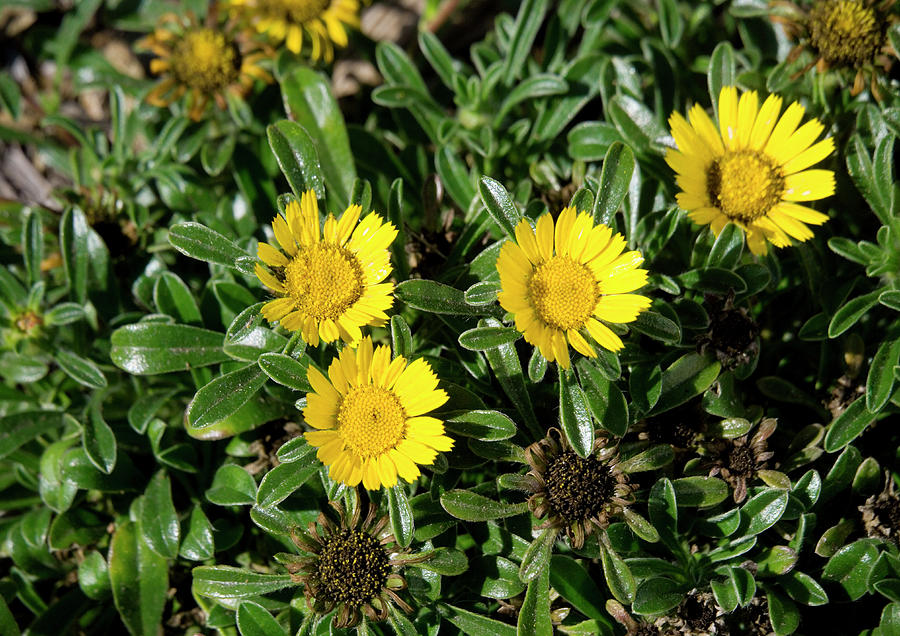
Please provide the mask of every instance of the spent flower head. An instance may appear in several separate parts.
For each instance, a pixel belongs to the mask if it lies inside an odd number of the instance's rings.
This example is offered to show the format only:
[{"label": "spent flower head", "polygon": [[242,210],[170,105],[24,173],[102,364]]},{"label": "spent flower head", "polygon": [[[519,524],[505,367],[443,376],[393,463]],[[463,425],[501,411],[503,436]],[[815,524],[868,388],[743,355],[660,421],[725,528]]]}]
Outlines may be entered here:
[{"label": "spent flower head", "polygon": [[538,218],[535,232],[526,218],[515,227],[515,240],[506,241],[496,262],[502,289],[497,296],[501,306],[514,315],[515,325],[529,343],[539,348],[541,355],[565,368],[570,366],[569,345],[584,356],[597,357],[594,347],[584,336],[589,337],[605,349],[618,352],[624,346],[619,336],[603,323],[626,323],[634,321],[650,304],[650,298],[632,293],[646,284],[647,270],[639,268],[644,259],[639,251],[623,251],[626,245],[624,238],[604,225],[594,225],[591,214],[570,208],[563,209],[555,223],[549,212]]},{"label": "spent flower head", "polygon": [[709,225],[716,237],[730,221],[744,230],[750,250],[755,254],[766,254],[768,241],[777,247],[789,246],[793,240],[806,241],[814,235],[806,224],[820,225],[829,219],[826,215],[798,203],[826,198],[834,193],[835,181],[833,171],[809,168],[831,154],[835,148],[830,136],[814,144],[825,128],[816,118],[800,126],[805,110],[799,103],[792,103],[779,118],[783,99],[771,94],[760,107],[757,91],[746,91],[739,99],[737,89],[731,86],[721,88],[718,105],[718,128],[699,104],[694,105],[689,113],[690,123],[679,113],[672,113],[669,122],[678,149],[669,149],[665,160],[676,173],[676,181],[681,190],[676,197],[679,205],[696,224]]}]

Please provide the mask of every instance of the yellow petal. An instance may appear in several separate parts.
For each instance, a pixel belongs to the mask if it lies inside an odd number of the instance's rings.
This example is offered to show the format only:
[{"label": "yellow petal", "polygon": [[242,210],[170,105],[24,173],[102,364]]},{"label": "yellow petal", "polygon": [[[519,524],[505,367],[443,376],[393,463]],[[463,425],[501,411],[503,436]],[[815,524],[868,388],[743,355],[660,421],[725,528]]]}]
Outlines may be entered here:
[{"label": "yellow petal", "polygon": [[830,196],[834,193],[835,185],[834,173],[829,170],[808,170],[797,174],[788,175],[785,179],[785,190],[782,198],[787,201],[808,201],[820,199]]},{"label": "yellow petal", "polygon": [[647,309],[651,303],[650,299],[645,296],[623,293],[615,295],[603,295],[599,300],[594,315],[601,320],[614,323],[626,323],[634,321],[639,313]]},{"label": "yellow petal", "polygon": [[540,256],[543,261],[549,260],[553,254],[553,245],[554,225],[552,217],[549,213],[545,213],[538,218],[536,226],[536,234],[538,250]]},{"label": "yellow petal", "polygon": [[412,482],[418,478],[420,471],[417,465],[408,457],[400,452],[396,449],[390,449],[389,454],[394,463],[399,476],[408,482]]},{"label": "yellow petal", "polygon": [[729,150],[738,150],[738,98],[736,86],[727,86],[721,88],[718,104],[718,111],[719,129],[725,148]]},{"label": "yellow petal", "polygon": [[527,257],[532,263],[537,264],[541,263],[542,261],[534,232],[528,220],[523,218],[516,226],[515,231],[516,242],[525,253]]},{"label": "yellow petal", "polygon": [[771,133],[778,119],[782,104],[782,98],[773,94],[766,99],[761,108],[754,123],[749,142],[749,148],[756,150],[762,149],[768,140]]},{"label": "yellow petal", "polygon": [[584,338],[578,331],[574,329],[567,330],[567,337],[569,342],[573,348],[584,356],[593,358],[597,355],[594,349]]},{"label": "yellow petal", "polygon": [[747,91],[741,96],[738,107],[738,117],[737,148],[745,148],[748,146],[753,128],[758,112],[758,95],[756,91]]},{"label": "yellow petal", "polygon": [[594,319],[589,319],[586,323],[586,328],[593,339],[601,346],[611,351],[617,351],[625,347],[620,338],[607,327]]},{"label": "yellow petal", "polygon": [[260,242],[258,246],[257,256],[266,264],[273,267],[286,267],[289,262],[288,258],[280,251],[268,243]]},{"label": "yellow petal", "polygon": [[285,291],[284,285],[272,274],[258,263],[255,263],[255,272],[260,281],[269,288],[275,291],[284,293]]},{"label": "yellow petal", "polygon": [[272,226],[276,239],[283,250],[291,256],[297,255],[297,246],[286,220],[278,214],[273,221]]},{"label": "yellow petal", "polygon": [[834,138],[828,137],[801,152],[784,164],[783,169],[783,174],[788,175],[799,172],[808,168],[829,156],[834,151]]},{"label": "yellow petal", "polygon": [[294,301],[291,297],[286,297],[273,300],[263,305],[261,312],[266,319],[271,322],[278,321],[294,309]]},{"label": "yellow petal", "polygon": [[382,453],[377,459],[378,471],[381,483],[384,487],[389,488],[397,484],[397,469],[393,461],[387,453]]}]

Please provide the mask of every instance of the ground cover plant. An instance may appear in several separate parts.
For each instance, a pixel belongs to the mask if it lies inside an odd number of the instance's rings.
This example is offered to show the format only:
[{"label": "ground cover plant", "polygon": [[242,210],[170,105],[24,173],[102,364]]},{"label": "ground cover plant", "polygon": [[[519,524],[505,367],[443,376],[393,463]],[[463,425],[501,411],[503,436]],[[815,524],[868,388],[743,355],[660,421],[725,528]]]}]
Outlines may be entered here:
[{"label": "ground cover plant", "polygon": [[900,387],[900,201],[895,152],[900,130],[900,8],[894,0],[576,0],[361,2],[354,0],[243,0],[160,2],[36,0],[3,5],[0,117],[0,634],[283,634],[664,635],[900,634],[900,499],[897,494]]}]

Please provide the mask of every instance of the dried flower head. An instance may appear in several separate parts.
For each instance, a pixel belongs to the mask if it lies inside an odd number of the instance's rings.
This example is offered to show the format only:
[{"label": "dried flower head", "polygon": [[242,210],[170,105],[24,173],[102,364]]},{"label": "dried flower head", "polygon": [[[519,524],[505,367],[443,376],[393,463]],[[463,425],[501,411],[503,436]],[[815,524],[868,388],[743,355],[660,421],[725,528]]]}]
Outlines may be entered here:
[{"label": "dried flower head", "polygon": [[406,581],[399,572],[403,565],[415,561],[416,557],[403,558],[406,552],[399,549],[389,527],[387,515],[377,518],[377,508],[370,504],[367,516],[362,521],[358,502],[349,518],[340,502],[329,502],[339,517],[337,524],[324,513],[320,513],[315,523],[310,523],[306,534],[294,533],[292,538],[297,546],[310,556],[288,558],[286,566],[296,581],[303,584],[308,607],[322,616],[337,608],[332,624],[338,628],[357,626],[364,614],[371,621],[383,621],[388,617],[389,606],[393,604],[409,614],[411,608],[397,593],[406,588]]},{"label": "dried flower head", "polygon": [[529,509],[539,519],[548,518],[538,527],[543,528],[550,527],[565,531],[573,548],[580,549],[584,544],[585,538],[595,531],[608,527],[612,519],[622,514],[623,509],[633,503],[632,488],[626,475],[616,467],[619,461],[617,447],[609,445],[611,440],[604,431],[596,430],[593,451],[587,458],[579,457],[559,430],[551,427],[546,437],[530,445],[525,451],[526,459],[531,469],[525,476],[525,485],[532,493],[528,500]]},{"label": "dried flower head", "polygon": [[869,496],[864,505],[859,507],[866,532],[869,537],[882,539],[900,546],[900,498],[897,494],[894,480],[890,472],[886,470],[885,477],[885,485],[883,491],[877,495]]},{"label": "dried flower head", "polygon": [[777,420],[773,418],[764,418],[751,440],[749,433],[732,440],[726,439],[713,440],[708,447],[709,454],[705,465],[710,467],[709,476],[721,476],[733,489],[733,498],[736,503],[741,503],[747,497],[747,483],[756,478],[760,470],[766,469],[768,460],[775,454],[767,449],[767,440],[776,430]]}]

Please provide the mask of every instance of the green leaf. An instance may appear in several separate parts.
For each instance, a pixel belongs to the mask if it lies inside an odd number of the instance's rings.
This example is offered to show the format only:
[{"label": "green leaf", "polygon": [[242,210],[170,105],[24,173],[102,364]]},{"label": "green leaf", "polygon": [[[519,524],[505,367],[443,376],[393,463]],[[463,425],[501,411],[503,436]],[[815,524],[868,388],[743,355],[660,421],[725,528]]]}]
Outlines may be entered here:
[{"label": "green leaf", "polygon": [[723,40],[715,48],[709,60],[709,65],[707,75],[709,93],[714,112],[718,112],[718,98],[723,87],[736,85],[736,70],[734,50],[729,42]]},{"label": "green leaf", "polygon": [[159,471],[151,480],[145,491],[141,512],[141,527],[148,546],[161,557],[173,559],[177,556],[180,537],[180,527],[177,513],[172,498],[170,482],[164,471]]},{"label": "green leaf", "polygon": [[5,457],[15,451],[24,444],[40,436],[50,432],[62,426],[64,422],[62,413],[47,411],[34,411],[10,414],[0,418],[0,458]]},{"label": "green leaf", "polygon": [[190,290],[180,277],[171,272],[164,271],[157,277],[153,292],[154,302],[159,312],[172,316],[180,323],[200,324],[202,320],[199,309]]},{"label": "green leaf", "polygon": [[829,559],[822,574],[824,580],[833,581],[842,587],[851,600],[857,600],[868,592],[867,582],[868,576],[878,556],[878,552],[872,540],[861,539],[843,547]]},{"label": "green leaf", "polygon": [[794,570],[784,575],[778,579],[779,583],[792,599],[800,603],[810,606],[818,606],[827,604],[829,601],[828,595],[822,586],[812,577],[798,570]]},{"label": "green leaf", "polygon": [[728,567],[725,581],[711,580],[710,585],[717,603],[727,612],[732,612],[739,606],[745,606],[751,601],[756,591],[756,585],[752,574],[746,570],[738,567]]},{"label": "green leaf", "polygon": [[[622,136],[614,126],[605,122],[582,122],[571,129],[567,136],[569,155],[574,159],[582,161],[598,161],[605,158],[614,143],[622,141]],[[607,216],[599,212],[598,203],[601,199],[600,193],[595,200],[594,215],[595,220],[601,221],[605,218],[611,220],[612,216],[618,208],[618,204]],[[603,209],[608,209],[612,202],[611,198],[608,203]],[[611,192],[616,192],[615,188]]]},{"label": "green leaf", "polygon": [[527,503],[509,504],[501,502],[464,490],[450,490],[443,493],[440,498],[441,506],[450,514],[459,519],[476,522],[485,521],[514,516],[528,511]]},{"label": "green leaf", "polygon": [[468,570],[468,561],[463,551],[451,548],[440,547],[430,552],[428,558],[422,561],[411,563],[410,566],[415,567],[442,575],[447,576],[457,576]]},{"label": "green leaf", "polygon": [[505,96],[493,120],[495,126],[499,127],[514,106],[524,101],[554,95],[566,93],[569,88],[568,83],[558,75],[545,73],[539,73],[526,77],[510,91]]},{"label": "green leaf", "polygon": [[457,75],[456,67],[458,64],[450,55],[437,36],[426,29],[418,31],[418,42],[420,50],[437,73],[441,80],[447,88],[454,90],[455,83],[454,80]]},{"label": "green leaf", "polygon": [[199,389],[194,397],[188,405],[185,415],[186,423],[195,429],[201,430],[223,420],[237,411],[265,384],[266,376],[257,364],[251,364],[219,377]]},{"label": "green leaf", "polygon": [[110,519],[104,515],[97,514],[89,509],[76,507],[55,517],[49,529],[48,544],[52,550],[68,550],[75,544],[86,546],[96,542],[107,535],[107,527]]},{"label": "green leaf", "polygon": [[288,342],[286,338],[261,325],[262,318],[261,309],[264,303],[256,303],[246,308],[237,315],[227,329],[223,344],[223,352],[236,359],[251,362],[258,362],[260,355],[284,349]]},{"label": "green leaf", "polygon": [[447,191],[454,200],[464,211],[468,210],[476,196],[476,192],[465,164],[450,146],[442,146],[435,156],[435,168],[441,180]]},{"label": "green leaf", "polygon": [[215,552],[213,528],[199,504],[192,508],[187,531],[181,544],[179,555],[184,558],[195,561],[204,561],[212,558]]},{"label": "green leaf", "polygon": [[559,385],[560,425],[569,443],[578,455],[582,457],[588,457],[593,450],[594,438],[594,428],[588,408],[585,396],[573,373],[559,367]]},{"label": "green leaf", "polygon": [[630,328],[662,342],[670,344],[675,344],[681,341],[681,327],[673,321],[656,312],[650,311],[642,311],[633,322],[629,323]]},{"label": "green leaf", "polygon": [[[31,286],[41,279],[41,263],[44,257],[44,241],[43,225],[40,213],[33,211],[29,211],[23,223],[22,232],[23,259],[26,271],[27,283]],[[6,75],[0,74],[0,80],[5,79]]]},{"label": "green leaf", "polygon": [[238,607],[236,618],[236,624],[242,636],[287,636],[288,632],[283,628],[267,609],[256,603],[245,600]]},{"label": "green leaf", "polygon": [[465,634],[472,636],[516,636],[516,630],[508,624],[487,617],[483,615],[449,605],[440,605],[439,608],[448,620]]},{"label": "green leaf", "polygon": [[519,579],[519,568],[517,564],[503,557],[484,557],[481,562],[479,569],[485,572],[480,591],[481,596],[496,599],[507,599],[518,595],[525,590],[525,584]]},{"label": "green leaf", "polygon": [[442,414],[445,429],[449,433],[486,441],[492,441],[508,439],[516,435],[517,429],[515,422],[501,412],[489,410],[464,410],[462,411],[453,411]]},{"label": "green leaf", "polygon": [[408,358],[413,353],[412,338],[411,331],[405,320],[399,315],[395,315],[391,317],[390,324],[393,357],[403,356]]},{"label": "green leaf", "polygon": [[239,568],[226,566],[199,566],[192,569],[193,579],[192,589],[195,593],[217,599],[237,599],[250,598],[296,585],[289,574],[267,574]]},{"label": "green leaf", "polygon": [[[107,562],[99,552],[95,550],[88,553],[78,567],[78,584],[85,595],[94,600],[106,600],[111,594],[111,584]],[[6,633],[2,628],[2,622],[0,622],[0,633]]]},{"label": "green leaf", "polygon": [[408,547],[411,543],[415,530],[413,514],[405,489],[401,484],[399,484],[387,489],[388,505],[392,530],[398,544],[404,548]]},{"label": "green leaf", "polygon": [[88,235],[90,231],[85,215],[78,208],[70,208],[64,213],[60,222],[59,231],[60,249],[69,290],[73,300],[82,305],[87,301],[87,283],[89,252],[88,247]]},{"label": "green leaf", "polygon": [[684,23],[679,10],[679,4],[674,0],[661,0],[659,4],[659,16],[660,28],[663,41],[667,46],[673,49],[677,48],[684,31]]},{"label": "green leaf", "polygon": [[771,624],[776,636],[786,636],[794,632],[800,624],[800,613],[794,603],[788,598],[772,589],[767,589],[767,599],[769,607],[769,615]]},{"label": "green leaf", "polygon": [[260,354],[258,361],[259,366],[269,378],[280,384],[304,393],[313,392],[307,377],[309,359],[302,358],[303,362],[281,353],[271,352]]},{"label": "green leaf", "polygon": [[266,507],[278,504],[296,491],[323,466],[314,453],[309,451],[303,458],[276,466],[265,475],[259,485],[256,500],[257,506]]},{"label": "green leaf", "polygon": [[201,147],[200,158],[202,167],[207,174],[211,176],[218,176],[227,166],[234,153],[237,136],[234,134],[227,134],[213,139],[207,139]]},{"label": "green leaf", "polygon": [[497,295],[501,288],[499,282],[489,281],[480,281],[469,287],[464,293],[464,298],[466,302],[472,305],[487,305],[492,304],[497,301]]},{"label": "green leaf", "polygon": [[512,343],[521,338],[522,333],[515,328],[511,327],[478,327],[464,331],[458,336],[458,342],[463,348],[474,351],[482,351],[500,346],[500,345]]},{"label": "green leaf", "polygon": [[117,442],[115,434],[103,418],[98,401],[94,401],[90,406],[88,416],[82,424],[83,430],[82,438],[84,451],[92,464],[99,470],[109,475],[115,469],[117,456]]},{"label": "green leaf", "polygon": [[712,361],[708,358],[695,353],[688,353],[678,359],[663,372],[661,393],[659,399],[649,414],[657,414],[671,409],[684,403],[708,389],[718,376],[721,366],[717,361]]},{"label": "green leaf", "polygon": [[67,375],[81,384],[90,388],[100,389],[107,386],[107,380],[95,363],[64,349],[60,349],[55,352],[54,356],[56,361],[60,367]]},{"label": "green leaf", "polygon": [[603,162],[600,178],[600,185],[593,211],[594,221],[599,224],[611,225],[613,217],[622,204],[629,189],[635,166],[634,154],[628,146],[618,141],[613,141],[606,152]]},{"label": "green leaf", "polygon": [[299,123],[310,136],[315,147],[325,181],[330,195],[335,196],[341,209],[347,206],[356,175],[355,167],[344,120],[337,103],[331,92],[330,83],[320,74],[305,66],[298,66],[285,77],[281,78],[280,84],[286,110],[291,117]]},{"label": "green leaf", "polygon": [[744,536],[754,536],[766,530],[776,523],[784,513],[787,507],[788,494],[785,490],[767,489],[748,500],[741,509],[742,522],[740,530]]},{"label": "green leaf", "polygon": [[623,461],[618,464],[618,469],[626,473],[634,473],[655,470],[667,465],[673,461],[674,457],[674,451],[671,445],[667,444],[660,444],[651,447]]},{"label": "green leaf", "polygon": [[151,550],[143,540],[140,523],[127,521],[118,527],[110,542],[108,567],[114,602],[124,623],[133,636],[156,636],[161,629],[163,611],[167,600],[168,582],[167,561]]},{"label": "green leaf", "polygon": [[655,543],[660,541],[660,536],[657,530],[643,517],[630,508],[623,509],[623,516],[626,523],[633,533],[641,539],[649,543]]},{"label": "green leaf", "polygon": [[848,406],[829,426],[825,436],[823,445],[826,452],[835,452],[843,448],[861,434],[874,419],[875,415],[866,409],[866,401],[865,397],[860,397]]},{"label": "green leaf", "polygon": [[625,605],[633,602],[636,592],[636,584],[633,576],[628,566],[605,542],[600,541],[600,555],[605,579],[608,587],[614,598]]},{"label": "green leaf", "polygon": [[283,173],[295,196],[299,197],[308,190],[314,190],[317,200],[324,200],[325,194],[323,179],[315,146],[310,136],[301,125],[292,121],[282,120],[267,126],[267,134],[270,146]]},{"label": "green leaf", "polygon": [[550,563],[550,584],[572,607],[586,616],[602,623],[612,630],[612,625],[600,602],[604,595],[584,567],[572,558],[564,555],[552,555]]},{"label": "green leaf", "polygon": [[586,359],[582,359],[575,363],[584,389],[585,397],[593,415],[603,428],[617,436],[622,436],[626,433],[629,423],[628,405],[622,392],[615,383],[604,377],[596,366]]},{"label": "green leaf", "polygon": [[537,577],[530,581],[527,588],[525,598],[521,606],[517,622],[517,636],[552,636],[553,628],[550,613],[549,582],[549,571],[545,566],[539,573]]},{"label": "green leaf", "polygon": [[488,212],[496,223],[508,237],[515,238],[514,230],[516,226],[523,218],[522,214],[503,185],[487,176],[481,176],[478,187],[480,196]]},{"label": "green leaf", "polygon": [[80,305],[73,303],[59,303],[50,310],[44,315],[44,321],[47,326],[63,326],[81,320],[85,315],[84,310]]},{"label": "green leaf", "polygon": [[[195,259],[232,268],[237,268],[252,274],[254,258],[223,235],[199,223],[193,222],[184,222],[176,224],[169,228],[168,239],[169,243],[183,254]],[[239,262],[249,264],[243,267],[238,267]]]},{"label": "green leaf", "polygon": [[532,46],[549,5],[548,0],[524,0],[520,6],[504,60],[502,76],[507,86],[520,77],[527,58],[532,50]]},{"label": "green leaf", "polygon": [[465,300],[463,291],[438,282],[423,279],[403,281],[395,289],[395,296],[414,309],[440,314],[477,316],[491,314],[493,309],[482,306],[469,305]]},{"label": "green leaf", "polygon": [[831,320],[828,327],[828,338],[835,338],[842,334],[849,329],[865,315],[878,301],[881,290],[877,290],[864,295],[856,297],[850,300],[837,310]]},{"label": "green leaf", "polygon": [[637,614],[644,615],[663,614],[679,605],[684,597],[684,593],[680,585],[668,578],[655,577],[642,581],[636,591],[632,611]]},{"label": "green leaf", "polygon": [[216,472],[211,487],[205,493],[206,499],[215,505],[246,505],[255,504],[257,499],[257,488],[254,478],[245,470],[239,466],[231,464],[222,465]]},{"label": "green leaf", "polygon": [[[536,437],[542,437],[545,429],[539,425],[533,410],[529,392],[526,386],[521,365],[515,346],[511,344],[505,344],[485,351],[484,354],[495,376],[506,394],[510,398],[531,432]],[[498,326],[500,322],[491,319],[484,321],[487,326]]]},{"label": "green leaf", "polygon": [[866,410],[872,413],[878,413],[887,402],[891,395],[894,384],[893,368],[900,363],[900,338],[894,337],[886,340],[880,345],[871,363],[866,383]]},{"label": "green leaf", "polygon": [[223,334],[191,326],[159,323],[139,323],[118,328],[112,333],[110,357],[117,366],[134,375],[150,375],[181,371],[186,371],[192,368],[212,365],[229,359],[222,349]]},{"label": "green leaf", "polygon": [[519,577],[521,581],[527,583],[533,580],[546,570],[548,566],[554,542],[558,533],[558,528],[545,528],[538,537],[531,542],[523,555],[519,570]]},{"label": "green leaf", "polygon": [[729,270],[739,264],[744,244],[744,231],[734,223],[728,223],[722,230],[716,238],[706,260],[706,267],[713,267]]},{"label": "green leaf", "polygon": [[727,484],[718,478],[712,477],[693,476],[673,480],[672,485],[677,498],[678,505],[686,507],[708,507],[719,503],[728,497],[729,491]]}]

